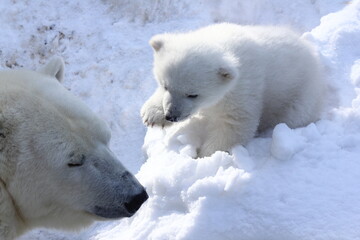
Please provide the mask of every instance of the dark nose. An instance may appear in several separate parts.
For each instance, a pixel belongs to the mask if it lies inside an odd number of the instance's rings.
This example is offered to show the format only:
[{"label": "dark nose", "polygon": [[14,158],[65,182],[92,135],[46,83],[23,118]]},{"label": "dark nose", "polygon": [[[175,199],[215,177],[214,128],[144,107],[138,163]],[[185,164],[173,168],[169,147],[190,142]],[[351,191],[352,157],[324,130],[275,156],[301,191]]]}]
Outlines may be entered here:
[{"label": "dark nose", "polygon": [[173,122],[177,122],[178,121],[178,117],[177,116],[173,116],[169,114],[165,116],[165,119],[168,121]]},{"label": "dark nose", "polygon": [[124,205],[127,211],[132,215],[139,209],[144,202],[148,199],[148,195],[144,189],[141,193],[134,196],[127,202]]}]

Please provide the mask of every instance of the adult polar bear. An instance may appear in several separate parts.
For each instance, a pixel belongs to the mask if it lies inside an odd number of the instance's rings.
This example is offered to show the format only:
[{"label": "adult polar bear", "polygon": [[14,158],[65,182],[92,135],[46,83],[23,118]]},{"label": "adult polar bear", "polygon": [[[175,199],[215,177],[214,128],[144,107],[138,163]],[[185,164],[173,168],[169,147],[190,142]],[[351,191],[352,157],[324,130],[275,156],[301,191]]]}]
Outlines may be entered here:
[{"label": "adult polar bear", "polygon": [[156,35],[149,41],[154,50],[154,74],[158,83],[157,90],[144,105],[141,112],[144,123],[151,126],[156,125],[165,126],[172,122],[177,122],[194,116],[182,124],[179,131],[184,128],[191,128],[192,123],[205,128],[201,136],[201,145],[198,151],[198,157],[207,156],[218,150],[228,151],[233,146],[237,144],[245,144],[253,137],[257,130],[263,130],[282,122],[293,128],[306,125],[318,119],[322,107],[324,87],[320,75],[320,69],[317,57],[309,43],[290,30],[285,28],[265,26],[242,26],[233,24],[224,23],[209,26],[189,33],[168,34]]},{"label": "adult polar bear", "polygon": [[75,229],[88,225],[94,220],[132,216],[148,197],[144,189],[136,179],[123,166],[109,149],[108,144],[110,137],[110,132],[106,124],[93,113],[78,99],[72,95],[59,83],[63,77],[64,62],[59,58],[54,58],[39,72],[22,70],[0,71],[0,240],[13,239],[25,231],[38,226],[68,229]]}]

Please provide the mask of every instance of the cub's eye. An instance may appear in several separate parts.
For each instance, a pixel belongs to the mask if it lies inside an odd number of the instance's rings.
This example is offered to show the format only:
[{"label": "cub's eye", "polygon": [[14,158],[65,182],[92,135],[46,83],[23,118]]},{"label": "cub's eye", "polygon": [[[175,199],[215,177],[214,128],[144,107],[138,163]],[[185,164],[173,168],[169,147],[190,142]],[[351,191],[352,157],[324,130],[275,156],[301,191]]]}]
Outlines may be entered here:
[{"label": "cub's eye", "polygon": [[164,85],[164,90],[167,91],[169,89],[165,86]]},{"label": "cub's eye", "polygon": [[83,165],[82,163],[68,163],[68,167],[79,167]]},{"label": "cub's eye", "polygon": [[195,95],[187,95],[187,98],[197,98],[199,96],[197,95],[193,94]]},{"label": "cub's eye", "polygon": [[69,166],[67,167],[79,167],[83,165],[85,161],[86,158],[85,155],[81,154],[82,155],[75,157],[74,155],[76,154],[71,153],[70,156],[71,160],[70,161],[67,165]]}]

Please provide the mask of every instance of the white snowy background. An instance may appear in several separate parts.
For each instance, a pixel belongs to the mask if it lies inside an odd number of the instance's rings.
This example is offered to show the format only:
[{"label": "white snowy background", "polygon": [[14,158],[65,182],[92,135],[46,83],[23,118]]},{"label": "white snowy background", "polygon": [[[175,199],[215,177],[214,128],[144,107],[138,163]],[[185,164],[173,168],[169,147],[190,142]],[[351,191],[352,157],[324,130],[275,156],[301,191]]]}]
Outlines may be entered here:
[{"label": "white snowy background", "polygon": [[[66,63],[65,86],[84,101],[91,109],[108,122],[112,130],[111,148],[122,162],[133,172],[147,189],[150,198],[135,216],[129,219],[97,223],[80,233],[68,233],[45,229],[37,229],[19,238],[23,240],[146,240],[229,240],[360,240],[360,1],[332,0],[148,0],[61,0],[57,1],[41,0],[0,0],[0,69],[25,67],[31,69],[36,69],[54,55],[61,55]],[[156,128],[147,130],[142,124],[139,114],[140,108],[156,87],[152,72],[152,50],[147,44],[152,35],[165,32],[184,31],[223,21],[245,24],[277,24],[290,26],[302,33],[316,45],[322,57],[326,81],[329,85],[327,107],[320,121],[306,127],[293,130],[281,123],[274,130],[255,138],[246,146],[236,146],[231,155],[217,151],[213,156],[202,159],[193,159],[189,156],[195,146],[187,144],[193,141],[191,134],[185,134],[177,139],[177,144],[170,144],[165,131]]]}]

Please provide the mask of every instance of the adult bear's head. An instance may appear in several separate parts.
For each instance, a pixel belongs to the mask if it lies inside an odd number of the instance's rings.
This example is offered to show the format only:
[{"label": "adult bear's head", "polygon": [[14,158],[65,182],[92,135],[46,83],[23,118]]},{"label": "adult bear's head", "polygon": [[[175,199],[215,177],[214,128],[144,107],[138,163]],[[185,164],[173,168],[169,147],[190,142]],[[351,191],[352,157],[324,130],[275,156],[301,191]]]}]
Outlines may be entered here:
[{"label": "adult bear's head", "polygon": [[1,235],[1,224],[6,224],[6,214],[16,216],[18,228],[17,233],[29,228],[39,226],[69,229],[75,229],[89,224],[94,220],[114,218],[131,217],[148,197],[144,189],[132,174],[128,172],[109,149],[110,132],[105,122],[100,119],[59,83],[63,77],[63,61],[59,58],[54,58],[42,69],[38,72],[21,70],[0,72],[0,183],[1,191],[5,191],[13,206],[15,213],[5,213],[2,208],[0,200],[0,237]]}]

